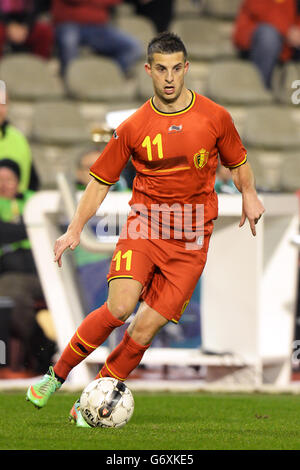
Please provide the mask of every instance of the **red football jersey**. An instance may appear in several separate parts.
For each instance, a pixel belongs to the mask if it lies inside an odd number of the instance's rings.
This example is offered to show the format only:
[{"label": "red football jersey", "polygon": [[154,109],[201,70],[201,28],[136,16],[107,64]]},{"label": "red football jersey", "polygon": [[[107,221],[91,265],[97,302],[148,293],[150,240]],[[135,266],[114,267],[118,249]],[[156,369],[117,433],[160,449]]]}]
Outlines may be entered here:
[{"label": "red football jersey", "polygon": [[209,222],[217,217],[218,209],[217,196],[214,190],[215,176],[219,155],[222,165],[231,168],[239,166],[246,162],[247,154],[229,113],[221,106],[201,95],[191,91],[191,103],[187,108],[175,113],[160,112],[154,105],[152,97],[117,128],[108,144],[90,170],[90,174],[102,182],[111,185],[117,182],[122,171],[131,156],[137,174],[134,180],[131,206],[140,205],[149,209],[166,204],[170,206],[175,204],[182,207],[186,204],[195,209],[196,205],[204,204],[204,223]]}]

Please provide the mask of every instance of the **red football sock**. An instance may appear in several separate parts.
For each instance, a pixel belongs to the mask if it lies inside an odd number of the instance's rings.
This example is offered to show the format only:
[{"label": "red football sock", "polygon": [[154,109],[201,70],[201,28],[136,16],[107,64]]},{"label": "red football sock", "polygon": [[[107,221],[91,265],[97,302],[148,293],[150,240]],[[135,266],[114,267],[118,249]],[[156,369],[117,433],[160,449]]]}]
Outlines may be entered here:
[{"label": "red football sock", "polygon": [[54,367],[54,371],[57,376],[62,379],[65,380],[72,369],[77,365],[99,346],[103,343],[114,329],[124,324],[124,322],[113,316],[108,309],[106,302],[104,305],[90,313],[83,321],[71,339],[69,343],[63,352],[60,358]]},{"label": "red football sock", "polygon": [[120,380],[124,381],[128,376],[139,364],[142,359],[143,355],[150,345],[143,345],[139,344],[132,339],[126,331],[122,340],[120,344],[111,352],[106,361],[104,365],[99,373],[95,378],[107,377],[107,376],[116,378]]}]

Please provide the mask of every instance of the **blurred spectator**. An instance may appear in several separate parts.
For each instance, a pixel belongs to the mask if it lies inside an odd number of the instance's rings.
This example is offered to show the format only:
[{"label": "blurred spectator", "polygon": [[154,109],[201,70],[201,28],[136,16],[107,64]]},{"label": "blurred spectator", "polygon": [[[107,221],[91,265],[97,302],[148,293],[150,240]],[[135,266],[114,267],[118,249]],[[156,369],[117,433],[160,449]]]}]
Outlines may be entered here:
[{"label": "blurred spectator", "polygon": [[6,104],[0,104],[0,161],[4,158],[9,158],[13,160],[18,164],[20,171],[19,192],[22,192],[28,189],[37,190],[39,185],[38,177],[33,164],[30,146],[25,136],[19,130],[9,123],[7,119],[8,110],[7,97],[6,98]]},{"label": "blurred spectator", "polygon": [[[84,190],[86,186],[91,179],[92,178],[89,173],[90,168],[99,156],[103,150],[106,144],[104,143],[95,147],[91,146],[90,148],[87,148],[80,153],[78,163],[76,174],[76,185],[78,190]],[[119,181],[111,187],[111,191],[124,191],[128,189],[128,186],[126,180],[123,175],[121,175]]]},{"label": "blurred spectator", "polygon": [[174,12],[174,0],[125,0],[126,3],[134,4],[135,8],[135,14],[147,17],[153,23],[157,33],[168,31],[171,22],[173,18]]},{"label": "blurred spectator", "polygon": [[130,76],[132,67],[142,57],[143,51],[141,46],[136,39],[120,31],[113,26],[110,21],[110,8],[123,0],[53,0],[53,5],[52,9],[53,19],[56,26],[56,39],[61,67],[61,74],[64,75],[67,67],[71,60],[77,57],[80,46],[88,46],[93,52],[107,56],[117,61],[117,62],[126,76]]},{"label": "blurred spectator", "polygon": [[49,59],[52,55],[54,39],[54,35],[52,25],[45,21],[38,21],[38,15],[41,11],[41,6],[37,0],[0,0],[0,55],[6,52],[15,52],[32,53],[45,59]]},{"label": "blurred spectator", "polygon": [[[12,330],[12,335],[21,341],[23,349],[23,363],[19,366],[24,369],[30,366],[34,375],[42,373],[55,352],[55,343],[47,338],[36,320],[36,308],[37,302],[43,300],[43,295],[26,231],[22,216],[26,203],[34,193],[29,190],[19,193],[18,189],[20,174],[20,169],[15,161],[3,158],[0,162],[0,296],[10,297],[14,303],[11,320]],[[0,377],[9,378],[10,370],[1,370]]]},{"label": "blurred spectator", "polygon": [[[102,151],[102,146],[99,146],[97,149],[92,146],[85,149],[79,154],[78,163],[76,171],[76,185],[78,190],[84,190],[86,186],[92,178],[89,173],[89,169],[96,160],[101,152],[100,147]],[[103,147],[105,146],[103,143]]]},{"label": "blurred spectator", "polygon": [[235,28],[233,37],[234,43],[244,57],[250,59],[259,69],[266,87],[271,88],[272,74],[275,66],[279,61],[284,62],[288,60],[299,60],[300,42],[300,0],[244,0],[236,20]]},{"label": "blurred spectator", "polygon": [[221,165],[219,165],[217,169],[216,176],[215,186],[215,190],[217,194],[235,194],[239,193],[239,192],[233,182],[230,170],[227,168]]}]

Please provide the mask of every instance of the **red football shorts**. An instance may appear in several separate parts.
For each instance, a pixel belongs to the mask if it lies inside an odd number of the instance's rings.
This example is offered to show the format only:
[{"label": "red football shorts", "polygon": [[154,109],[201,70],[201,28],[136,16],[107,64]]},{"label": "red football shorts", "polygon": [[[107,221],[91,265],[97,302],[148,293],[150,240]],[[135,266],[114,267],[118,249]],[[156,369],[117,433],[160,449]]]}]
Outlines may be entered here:
[{"label": "red football shorts", "polygon": [[108,282],[114,279],[123,278],[138,280],[143,286],[140,299],[145,301],[148,305],[170,321],[177,323],[187,306],[206,263],[209,242],[213,227],[213,222],[205,225],[203,244],[200,250],[187,250],[184,241],[157,239],[145,239],[141,238],[134,240],[130,238],[124,239],[120,238],[115,249],[107,278]]}]

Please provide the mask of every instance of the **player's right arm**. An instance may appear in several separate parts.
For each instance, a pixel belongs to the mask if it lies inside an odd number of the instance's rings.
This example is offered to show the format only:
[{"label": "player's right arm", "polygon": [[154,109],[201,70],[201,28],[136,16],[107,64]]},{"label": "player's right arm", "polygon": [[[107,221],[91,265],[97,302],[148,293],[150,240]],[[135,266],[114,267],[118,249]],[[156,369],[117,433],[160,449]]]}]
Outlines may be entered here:
[{"label": "player's right arm", "polygon": [[92,216],[94,216],[98,208],[108,193],[109,187],[117,182],[123,169],[128,161],[132,151],[130,118],[122,123],[114,132],[112,137],[101,154],[96,161],[90,168],[90,175],[93,177],[87,186],[80,200],[71,222],[67,230],[56,242],[54,248],[54,260],[60,267],[62,263],[61,260],[62,255],[67,248],[74,250],[79,243],[81,233],[85,225]]},{"label": "player's right arm", "polygon": [[102,203],[108,192],[109,186],[100,182],[93,178],[88,184],[78,204],[77,208],[70,224],[66,232],[60,237],[57,240],[54,247],[54,261],[57,262],[60,268],[62,264],[61,258],[65,250],[69,248],[73,250],[77,247],[80,241],[80,235],[85,225],[92,216],[94,216],[98,208]]}]

